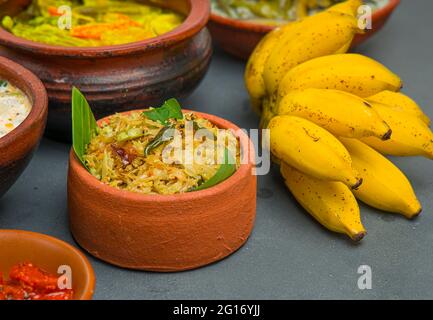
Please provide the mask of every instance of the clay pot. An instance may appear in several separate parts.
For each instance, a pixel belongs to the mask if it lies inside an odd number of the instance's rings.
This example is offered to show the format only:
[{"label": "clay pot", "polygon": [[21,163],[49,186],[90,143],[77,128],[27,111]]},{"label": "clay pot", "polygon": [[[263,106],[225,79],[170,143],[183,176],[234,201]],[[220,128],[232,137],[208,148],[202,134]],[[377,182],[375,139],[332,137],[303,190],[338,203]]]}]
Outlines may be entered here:
[{"label": "clay pot", "polygon": [[[253,173],[253,161],[249,160],[238,169],[230,178],[211,188],[199,191],[173,195],[145,195],[116,189],[102,183],[91,175],[81,164],[71,150],[68,179],[68,203],[71,231],[77,242],[92,255],[109,263],[122,267],[149,271],[170,272],[197,268],[222,259],[234,252],[246,242],[254,225],[256,209],[256,177]],[[195,112],[199,116],[207,118],[220,128],[238,129],[235,125],[216,116]],[[252,143],[244,133],[240,133],[240,139],[247,142],[241,147],[254,151]]]},{"label": "clay pot", "polygon": [[[276,27],[228,18],[212,13],[210,19],[208,26],[214,40],[222,49],[236,57],[247,60],[260,40],[269,32]],[[389,0],[388,4],[373,13],[373,28],[369,30],[363,35],[357,35],[354,40],[353,46],[359,45],[380,30],[386,22],[400,2],[400,0]]]},{"label": "clay pot", "polygon": [[20,89],[28,96],[32,103],[32,108],[30,113],[26,119],[15,129],[4,137],[0,138],[0,199],[15,182],[27,166],[39,144],[41,138],[46,124],[48,99],[44,86],[36,76],[19,65],[7,59],[0,57],[0,78],[7,80]]},{"label": "clay pot", "polygon": [[70,266],[72,274],[72,287],[74,291],[74,299],[79,300],[90,300],[93,296],[95,285],[95,279],[94,272],[88,260],[80,251],[68,244],[58,239],[42,234],[25,231],[15,230],[0,230],[0,271],[6,277],[11,267],[19,263],[28,262],[32,263],[36,266],[52,274],[58,274],[58,268],[61,266]]},{"label": "clay pot", "polygon": [[[76,86],[84,93],[98,119],[120,111],[158,106],[165,100],[173,97],[180,98],[188,95],[195,89],[206,73],[211,59],[212,47],[210,35],[205,27],[209,17],[210,6],[208,0],[154,0],[153,3],[172,9],[187,16],[183,24],[174,30],[155,38],[123,45],[88,48],[52,46],[19,38],[0,28],[0,54],[23,64],[40,77],[47,89],[50,101],[47,131],[49,136],[62,140],[71,140],[71,87]],[[0,7],[0,17],[9,14],[17,14],[29,0],[9,1]]]}]

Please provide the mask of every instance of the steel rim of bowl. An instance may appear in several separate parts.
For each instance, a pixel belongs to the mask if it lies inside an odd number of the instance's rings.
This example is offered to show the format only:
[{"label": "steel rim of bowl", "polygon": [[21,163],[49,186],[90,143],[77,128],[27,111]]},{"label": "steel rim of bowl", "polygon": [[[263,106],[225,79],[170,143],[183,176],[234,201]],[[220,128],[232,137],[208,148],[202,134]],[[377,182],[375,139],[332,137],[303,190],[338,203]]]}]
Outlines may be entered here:
[{"label": "steel rim of bowl", "polygon": [[45,87],[39,79],[32,72],[20,65],[6,58],[0,56],[0,68],[10,74],[15,74],[20,78],[21,78],[32,95],[29,98],[28,93],[24,92],[32,102],[31,110],[27,117],[17,127],[0,139],[0,149],[14,142],[25,131],[31,128],[31,127],[35,121],[39,121],[47,109],[48,103],[48,99]]},{"label": "steel rim of bowl", "polygon": [[156,37],[140,41],[125,44],[110,46],[88,47],[69,47],[49,45],[24,39],[16,36],[0,27],[0,45],[30,52],[34,54],[36,53],[54,56],[58,56],[78,58],[97,57],[112,57],[156,49],[180,42],[200,32],[206,25],[210,16],[210,2],[207,0],[188,0],[191,9],[188,15],[181,25],[169,32]]},{"label": "steel rim of bowl", "polygon": [[[235,185],[247,174],[255,174],[252,157],[255,155],[255,149],[250,139],[239,127],[227,120],[210,114],[183,109],[184,112],[192,112],[199,116],[207,119],[221,128],[236,130],[239,134],[239,139],[247,142],[247,146],[251,151],[243,154],[243,160],[248,162],[241,164],[234,174],[225,180],[207,189],[191,192],[168,195],[155,195],[143,194],[130,191],[117,189],[113,187],[103,184],[87,171],[80,162],[75,154],[74,150],[71,147],[70,156],[70,161],[74,161],[73,165],[77,175],[86,184],[91,186],[108,195],[113,196],[126,198],[132,201],[141,201],[172,202],[181,200],[184,201],[194,200],[198,197],[207,197],[221,192]],[[106,120],[109,116],[99,120],[98,123]],[[136,111],[141,110],[133,110],[131,111],[126,111],[126,113]]]},{"label": "steel rim of bowl", "polygon": [[0,234],[20,235],[24,235],[30,238],[38,238],[54,244],[67,250],[73,252],[74,255],[78,257],[80,262],[82,265],[86,275],[87,280],[85,284],[82,296],[76,298],[75,300],[87,300],[92,298],[94,293],[95,285],[95,274],[93,268],[85,255],[79,250],[65,241],[56,238],[45,234],[28,231],[24,230],[4,229],[5,230],[0,230]]},{"label": "steel rim of bowl", "polygon": [[[210,17],[210,21],[215,22],[222,25],[227,25],[231,27],[236,29],[240,29],[244,31],[251,31],[265,34],[277,28],[276,26],[272,26],[241,20],[225,17],[221,15],[211,12]],[[399,4],[401,0],[389,0],[387,4],[378,10],[374,11],[372,18],[375,19],[379,19],[387,15],[388,13],[393,11]]]}]

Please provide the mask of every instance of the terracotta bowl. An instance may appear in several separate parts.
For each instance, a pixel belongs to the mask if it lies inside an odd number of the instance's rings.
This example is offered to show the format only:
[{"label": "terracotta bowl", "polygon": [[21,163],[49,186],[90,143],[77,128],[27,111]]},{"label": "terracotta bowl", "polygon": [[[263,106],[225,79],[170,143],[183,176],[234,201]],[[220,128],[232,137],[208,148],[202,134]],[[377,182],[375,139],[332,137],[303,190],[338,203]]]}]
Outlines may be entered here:
[{"label": "terracotta bowl", "polygon": [[[247,60],[256,46],[266,34],[276,27],[228,18],[212,13],[210,19],[208,26],[214,40],[222,49],[236,57]],[[357,35],[353,43],[354,46],[358,45],[366,40],[382,28],[394,10],[398,5],[401,0],[390,0],[387,5],[375,11],[373,15],[373,28],[369,30],[363,35]]]},{"label": "terracotta bowl", "polygon": [[72,275],[72,287],[74,291],[74,299],[79,300],[91,300],[93,295],[95,286],[95,278],[93,269],[84,254],[72,246],[58,239],[42,234],[25,231],[13,230],[0,230],[0,271],[6,277],[13,265],[25,262],[30,262],[48,272],[56,275],[59,267],[64,265],[71,267]]},{"label": "terracotta bowl", "polygon": [[24,92],[28,96],[32,103],[32,108],[30,113],[26,119],[18,127],[8,134],[0,139],[0,199],[15,182],[27,166],[39,144],[41,138],[46,124],[48,98],[44,86],[36,76],[29,71],[17,64],[7,59],[0,57],[0,77],[9,81]]},{"label": "terracotta bowl", "polygon": [[[186,96],[194,90],[204,76],[208,68],[212,52],[211,38],[206,26],[209,17],[210,7],[208,0],[152,0],[154,4],[170,8],[187,16],[183,24],[174,30],[158,37],[143,41],[123,45],[87,48],[51,46],[26,40],[15,36],[0,27],[0,54],[25,65],[41,78],[47,89],[50,101],[47,133],[52,137],[62,140],[71,140],[71,86],[76,86],[83,92],[91,105],[96,117],[101,118],[118,112],[135,108],[145,108],[158,105],[169,98]],[[31,0],[7,0],[0,8],[0,16],[13,15],[22,10]]]},{"label": "terracotta bowl", "polygon": [[[75,153],[71,150],[70,157],[68,183],[68,203],[71,231],[77,242],[92,255],[109,263],[125,268],[164,272],[172,272],[197,268],[222,259],[239,249],[247,240],[254,225],[256,210],[256,177],[253,173],[253,161],[247,160],[231,177],[219,184],[206,190],[174,195],[145,195],[116,189],[100,182],[89,173],[76,158]],[[227,121],[211,115],[193,112],[208,119],[220,128],[238,130],[236,126]],[[244,148],[254,151],[252,143],[244,133],[239,133]]]}]

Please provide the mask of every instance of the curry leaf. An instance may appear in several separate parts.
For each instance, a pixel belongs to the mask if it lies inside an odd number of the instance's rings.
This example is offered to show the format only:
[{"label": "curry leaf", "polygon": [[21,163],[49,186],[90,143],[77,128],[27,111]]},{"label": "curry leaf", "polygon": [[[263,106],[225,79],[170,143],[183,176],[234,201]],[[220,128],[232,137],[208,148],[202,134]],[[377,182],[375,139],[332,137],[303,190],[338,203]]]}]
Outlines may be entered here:
[{"label": "curry leaf", "polygon": [[228,151],[228,149],[225,149],[224,154],[224,161],[219,168],[215,175],[197,187],[189,191],[197,191],[206,189],[216,185],[222,182],[228,178],[233,175],[236,170],[236,166],[235,161]]},{"label": "curry leaf", "polygon": [[162,124],[166,125],[169,119],[183,119],[183,115],[180,104],[176,99],[173,98],[166,101],[161,107],[153,109],[143,112],[146,117],[154,121],[160,122]]},{"label": "curry leaf", "polygon": [[158,133],[146,146],[144,150],[145,157],[146,156],[148,156],[152,150],[153,150],[164,143],[169,141],[173,139],[174,135],[174,125],[170,125],[172,126],[167,126],[161,129]]},{"label": "curry leaf", "polygon": [[94,116],[87,101],[84,96],[77,88],[73,87],[72,92],[72,126],[73,148],[77,156],[84,166],[87,168],[85,164],[84,157],[86,150],[87,146],[96,133],[97,131],[97,124]]}]

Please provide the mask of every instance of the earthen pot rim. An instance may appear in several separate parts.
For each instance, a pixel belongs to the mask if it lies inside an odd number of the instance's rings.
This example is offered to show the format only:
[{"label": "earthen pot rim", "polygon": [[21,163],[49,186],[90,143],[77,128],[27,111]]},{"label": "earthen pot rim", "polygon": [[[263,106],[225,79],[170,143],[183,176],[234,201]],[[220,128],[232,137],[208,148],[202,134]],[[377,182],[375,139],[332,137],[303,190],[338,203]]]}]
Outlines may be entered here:
[{"label": "earthen pot rim", "polygon": [[[13,74],[22,80],[21,86],[26,87],[20,89],[27,89],[31,96],[27,97],[31,100],[32,106],[31,111],[24,121],[13,130],[0,139],[0,149],[4,148],[4,147],[13,143],[22,137],[25,133],[35,122],[40,121],[47,112],[48,106],[48,98],[45,87],[39,79],[30,71],[18,64],[10,60],[0,56],[0,70],[6,71],[6,73]],[[4,79],[12,82],[13,85],[20,87],[20,84],[12,79]]]},{"label": "earthen pot rim", "polygon": [[[233,28],[265,34],[273,30],[279,26],[266,25],[258,23],[230,18],[211,12],[210,16],[210,20],[220,24],[229,26]],[[385,16],[390,14],[399,4],[401,0],[388,0],[387,4],[373,12],[373,21],[382,19]]]},{"label": "earthen pot rim", "polygon": [[0,45],[21,50],[29,51],[33,54],[37,54],[77,58],[98,57],[110,57],[121,56],[149,51],[160,48],[170,47],[174,44],[192,37],[203,29],[206,25],[209,19],[210,13],[210,2],[207,0],[188,0],[191,8],[188,15],[181,25],[169,32],[153,38],[141,41],[118,45],[93,47],[69,47],[49,45],[29,40],[16,36],[0,27]]},{"label": "earthen pot rim", "polygon": [[[125,190],[116,189],[103,183],[97,179],[87,171],[76,156],[72,147],[70,153],[70,168],[78,177],[82,182],[112,197],[120,197],[128,200],[132,202],[159,202],[192,201],[198,198],[205,198],[219,193],[231,188],[242,180],[245,175],[254,174],[253,159],[255,151],[253,144],[248,136],[235,125],[229,121],[214,115],[200,112],[183,109],[183,112],[191,112],[210,121],[221,129],[232,129],[236,131],[240,140],[248,143],[242,147],[247,148],[251,151],[243,153],[243,162],[234,174],[224,181],[214,186],[207,189],[196,191],[170,195],[148,194],[143,194]],[[99,124],[107,120],[110,116],[98,120]],[[123,113],[128,113],[142,110],[131,110]]]},{"label": "earthen pot rim", "polygon": [[78,249],[66,242],[51,236],[43,234],[30,231],[23,230],[3,229],[5,230],[0,230],[0,234],[7,235],[18,238],[26,237],[32,239],[36,239],[41,240],[55,246],[64,252],[68,251],[73,253],[75,257],[77,257],[84,272],[86,276],[86,281],[82,295],[79,297],[73,297],[77,300],[88,300],[92,299],[94,292],[96,280],[95,275],[93,268],[85,255]]}]

